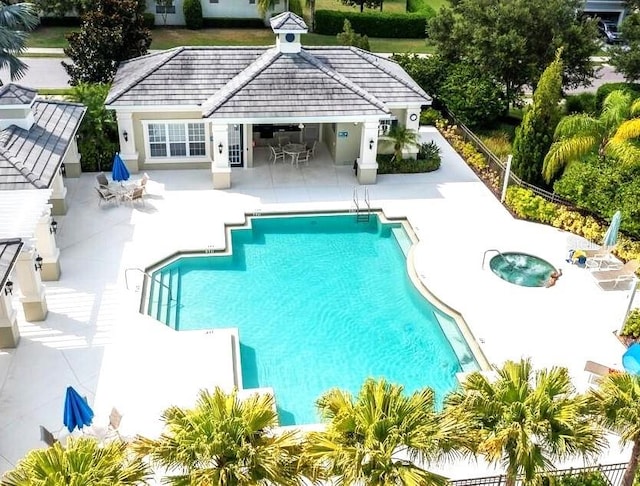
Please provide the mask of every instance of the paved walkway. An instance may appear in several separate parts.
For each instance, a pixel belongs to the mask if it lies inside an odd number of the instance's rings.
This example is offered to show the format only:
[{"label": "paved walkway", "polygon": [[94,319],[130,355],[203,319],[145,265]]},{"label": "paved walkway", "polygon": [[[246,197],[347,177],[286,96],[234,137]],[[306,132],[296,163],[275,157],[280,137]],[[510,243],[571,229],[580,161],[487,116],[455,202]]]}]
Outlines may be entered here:
[{"label": "paved walkway", "polygon": [[[177,334],[140,313],[137,271],[130,272],[127,290],[126,268],[147,266],[178,249],[224,246],[224,224],[242,221],[245,214],[257,211],[350,209],[352,190],[356,183],[351,168],[312,164],[296,169],[284,164],[261,164],[253,169],[239,169],[232,172],[233,189],[222,191],[212,190],[209,170],[153,171],[146,206],[97,207],[94,174],[83,174],[80,179],[68,179],[69,213],[59,219],[57,239],[61,250],[62,278],[46,284],[50,314],[45,322],[26,323],[20,311],[19,320],[22,339],[17,349],[0,351],[0,472],[10,468],[29,450],[40,446],[38,428],[39,424],[61,434],[65,386],[72,385],[88,398],[96,412],[96,424],[106,425],[110,408],[116,406],[123,413],[122,432],[156,435],[161,429],[160,412],[170,404],[191,405],[199,388],[216,385],[231,386],[229,335]],[[536,366],[567,365],[579,388],[586,386],[585,361],[589,359],[618,367],[623,349],[612,332],[620,327],[630,291],[601,291],[586,270],[568,266],[564,261],[568,246],[576,245],[572,236],[549,227],[514,220],[441,137],[434,130],[424,130],[423,139],[436,141],[443,151],[442,169],[430,174],[381,176],[369,192],[374,206],[382,208],[388,216],[407,216],[421,239],[415,251],[415,267],[422,280],[437,297],[461,312],[490,364],[531,355]],[[485,251],[491,248],[532,252],[563,268],[565,275],[550,289],[516,287],[501,280],[481,264]],[[440,471],[455,478],[489,475],[493,469],[466,461],[441,466]],[[600,460],[605,463],[621,460],[617,447]],[[20,308],[17,288],[13,306]]]}]

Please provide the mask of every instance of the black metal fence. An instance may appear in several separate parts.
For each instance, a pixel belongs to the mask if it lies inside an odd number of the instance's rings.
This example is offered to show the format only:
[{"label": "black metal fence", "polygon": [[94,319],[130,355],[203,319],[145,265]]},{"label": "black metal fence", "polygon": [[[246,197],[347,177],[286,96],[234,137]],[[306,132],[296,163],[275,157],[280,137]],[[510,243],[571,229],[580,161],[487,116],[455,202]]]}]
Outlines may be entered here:
[{"label": "black metal fence", "polygon": [[[456,126],[458,134],[467,142],[471,143],[485,158],[490,168],[500,175],[500,183],[502,188],[506,171],[506,161],[503,161],[498,157],[465,125],[450,111],[445,110],[444,113],[449,122]],[[575,209],[574,205],[570,202],[553,193],[530,184],[520,179],[512,172],[509,173],[509,184],[515,184],[519,186],[530,190],[535,194],[551,202],[561,204],[569,207]]]},{"label": "black metal fence", "polygon": [[[620,486],[628,463],[621,463],[619,464],[601,465],[578,468],[574,468],[552,471],[546,474],[549,478],[551,484],[566,476],[574,476],[586,473],[590,473],[599,472],[608,482],[612,486]],[[495,476],[467,479],[450,481],[451,486],[504,486],[506,483],[506,476],[502,475]],[[521,477],[516,482],[516,486],[520,486],[524,483]]]}]

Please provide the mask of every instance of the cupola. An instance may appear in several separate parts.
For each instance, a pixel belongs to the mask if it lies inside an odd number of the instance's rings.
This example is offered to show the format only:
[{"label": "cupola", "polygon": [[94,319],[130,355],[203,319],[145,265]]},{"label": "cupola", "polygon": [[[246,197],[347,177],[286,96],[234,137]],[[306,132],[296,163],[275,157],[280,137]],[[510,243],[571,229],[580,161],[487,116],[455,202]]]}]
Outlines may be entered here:
[{"label": "cupola", "polygon": [[38,91],[11,83],[0,88],[0,130],[3,130],[13,125],[28,131],[34,123],[34,117],[32,107]]},{"label": "cupola", "polygon": [[276,40],[276,46],[279,51],[283,53],[298,53],[301,49],[301,44],[300,35],[308,32],[308,27],[302,18],[290,12],[284,12],[271,18],[270,23],[273,32],[277,35]]}]

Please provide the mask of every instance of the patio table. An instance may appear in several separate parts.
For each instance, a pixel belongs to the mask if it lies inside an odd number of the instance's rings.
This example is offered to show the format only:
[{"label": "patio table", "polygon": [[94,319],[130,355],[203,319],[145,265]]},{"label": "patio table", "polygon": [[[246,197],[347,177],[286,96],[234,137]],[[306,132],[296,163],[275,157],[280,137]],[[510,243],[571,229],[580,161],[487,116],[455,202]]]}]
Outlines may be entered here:
[{"label": "patio table", "polygon": [[303,144],[290,143],[283,147],[283,152],[286,154],[291,156],[291,163],[293,164],[299,154],[306,151],[306,146]]}]

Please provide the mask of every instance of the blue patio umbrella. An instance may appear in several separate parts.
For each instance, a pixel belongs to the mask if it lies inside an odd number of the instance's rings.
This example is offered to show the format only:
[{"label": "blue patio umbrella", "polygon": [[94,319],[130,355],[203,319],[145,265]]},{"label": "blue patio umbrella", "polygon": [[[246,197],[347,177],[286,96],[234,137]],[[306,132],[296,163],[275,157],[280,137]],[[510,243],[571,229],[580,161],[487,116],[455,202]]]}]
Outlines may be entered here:
[{"label": "blue patio umbrella", "polygon": [[640,343],[635,343],[627,349],[623,356],[622,361],[623,366],[626,371],[633,374],[640,374]]},{"label": "blue patio umbrella", "polygon": [[620,211],[617,211],[612,218],[610,225],[605,234],[603,241],[603,247],[612,247],[616,244],[618,236],[618,232],[620,227],[621,215]]},{"label": "blue patio umbrella", "polygon": [[66,391],[64,410],[63,423],[71,433],[76,427],[80,429],[91,424],[94,416],[94,413],[88,404],[85,398],[79,395],[77,391],[73,387],[69,386]]},{"label": "blue patio umbrella", "polygon": [[129,172],[126,166],[118,153],[116,153],[113,160],[112,173],[112,179],[117,182],[124,181],[128,180],[130,176]]}]

